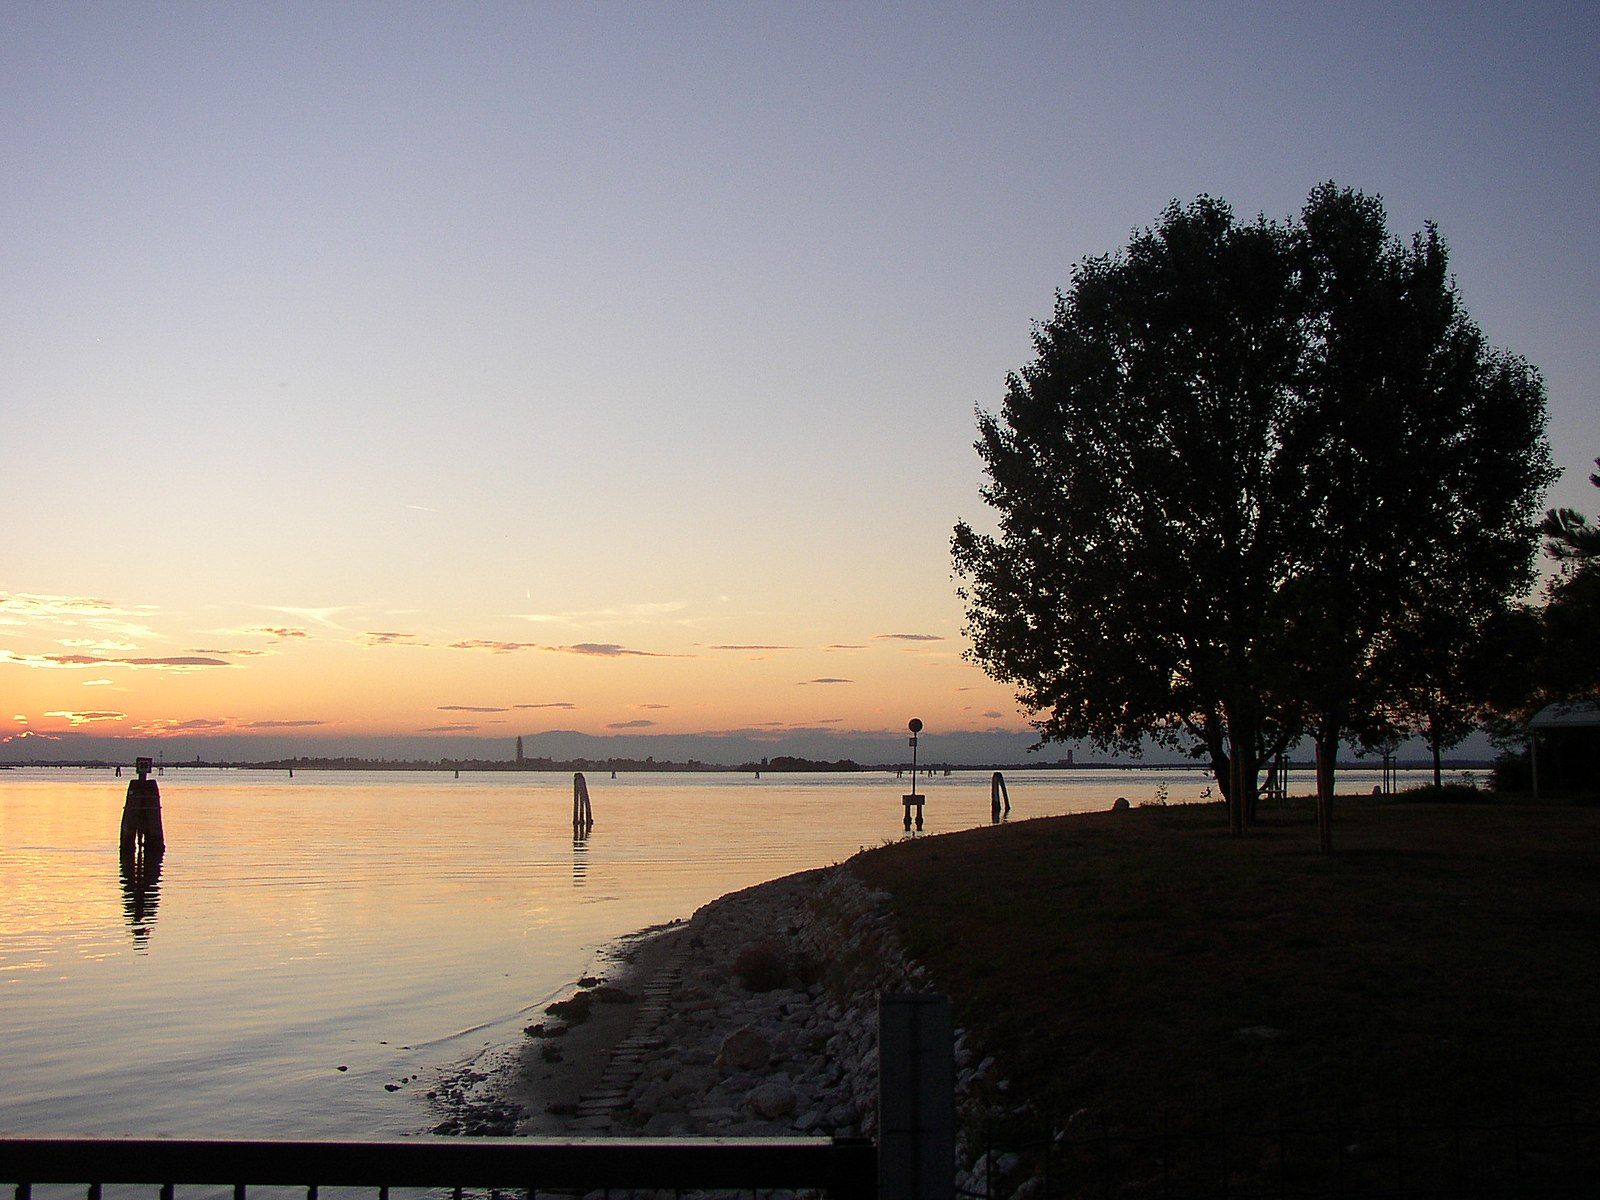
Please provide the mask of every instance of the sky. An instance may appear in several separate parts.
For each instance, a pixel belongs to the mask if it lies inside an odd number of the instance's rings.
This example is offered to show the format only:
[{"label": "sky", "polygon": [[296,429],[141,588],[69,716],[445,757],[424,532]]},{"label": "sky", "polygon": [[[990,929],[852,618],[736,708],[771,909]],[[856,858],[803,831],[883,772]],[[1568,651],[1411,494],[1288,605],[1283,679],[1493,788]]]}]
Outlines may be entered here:
[{"label": "sky", "polygon": [[1396,234],[1438,222],[1466,305],[1492,343],[1527,357],[1547,379],[1557,503],[1595,512],[1587,475],[1600,451],[1600,231],[1593,217],[1600,174],[1600,10],[1584,5],[33,4],[0,5],[0,428],[6,453],[0,484],[0,756],[56,738],[277,737],[498,738],[559,728],[600,735],[896,731],[917,714],[929,732],[1026,730],[1010,692],[967,661],[948,543],[957,519],[984,523],[973,410],[996,407],[1076,260],[1116,250],[1172,200],[1217,194],[1243,215],[1288,216],[1326,178],[1384,196]]}]

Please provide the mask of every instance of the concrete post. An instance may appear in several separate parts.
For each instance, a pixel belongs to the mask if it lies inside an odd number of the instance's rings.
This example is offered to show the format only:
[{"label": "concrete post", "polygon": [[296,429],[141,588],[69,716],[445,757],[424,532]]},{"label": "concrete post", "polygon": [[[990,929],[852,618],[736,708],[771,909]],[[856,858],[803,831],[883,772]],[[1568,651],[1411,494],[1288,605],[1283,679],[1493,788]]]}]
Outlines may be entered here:
[{"label": "concrete post", "polygon": [[879,1200],[953,1200],[955,1160],[954,1060],[951,1008],[948,997],[926,993],[883,994],[879,1006]]}]

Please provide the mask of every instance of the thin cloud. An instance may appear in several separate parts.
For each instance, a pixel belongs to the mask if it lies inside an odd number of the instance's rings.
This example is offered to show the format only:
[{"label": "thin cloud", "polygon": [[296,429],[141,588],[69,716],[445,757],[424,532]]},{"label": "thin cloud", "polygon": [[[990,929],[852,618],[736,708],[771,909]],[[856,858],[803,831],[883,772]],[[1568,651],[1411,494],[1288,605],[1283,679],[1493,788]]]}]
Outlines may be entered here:
[{"label": "thin cloud", "polygon": [[452,705],[439,705],[437,711],[450,711],[480,713],[501,713],[509,711],[508,707],[494,706]]},{"label": "thin cloud", "polygon": [[864,644],[829,644],[823,646],[822,649],[831,651],[846,650],[853,650],[866,648]]},{"label": "thin cloud", "polygon": [[705,647],[711,650],[740,652],[761,651],[782,651],[798,649],[797,647],[790,645],[740,644],[713,644]]},{"label": "thin cloud", "polygon": [[312,727],[326,725],[328,721],[317,719],[288,719],[284,720],[258,720],[245,723],[243,727],[247,729],[276,729]]},{"label": "thin cloud", "polygon": [[632,649],[613,643],[586,643],[561,646],[547,646],[542,648],[552,651],[590,657],[687,657]]},{"label": "thin cloud", "polygon": [[22,593],[0,593],[0,624],[22,626],[34,623],[73,627],[80,625],[127,638],[160,640],[159,635],[145,625],[133,622],[128,618],[143,618],[157,610],[148,605],[126,606],[98,597],[64,596]]},{"label": "thin cloud", "polygon": [[272,605],[256,605],[257,608],[272,612],[276,612],[336,629],[343,629],[333,618],[338,615],[352,610],[352,606],[312,607],[278,606]]},{"label": "thin cloud", "polygon": [[403,506],[408,509],[432,513],[438,513],[441,511],[436,508],[415,504],[408,504]]},{"label": "thin cloud", "polygon": [[19,654],[0,649],[0,660],[36,669],[77,669],[90,666],[119,666],[123,667],[180,670],[204,667],[228,667],[234,665],[217,658],[201,656],[135,657],[110,657],[80,654],[44,655]]},{"label": "thin cloud", "polygon": [[76,597],[20,593],[0,593],[0,612],[28,617],[67,617],[72,618],[139,615],[153,611],[150,607],[124,608],[106,599],[91,597]]},{"label": "thin cloud", "polygon": [[114,682],[109,679],[92,679],[82,681],[82,686],[111,686]]},{"label": "thin cloud", "polygon": [[982,713],[982,717],[990,719],[1002,719],[1006,715],[999,711],[991,710]]},{"label": "thin cloud", "polygon": [[544,703],[529,703],[515,704],[510,707],[516,710],[528,710],[547,709],[570,710],[576,709],[576,705],[570,702],[546,702]]},{"label": "thin cloud", "polygon": [[0,744],[9,744],[13,742],[29,740],[38,740],[54,742],[63,740],[62,736],[29,729],[0,738]]},{"label": "thin cloud", "polygon": [[453,723],[424,727],[418,730],[419,733],[449,733],[473,731],[479,728],[477,724]]},{"label": "thin cloud", "polygon": [[680,611],[687,607],[687,601],[650,602],[592,610],[513,614],[515,618],[537,623],[591,623],[602,622],[647,623]]},{"label": "thin cloud", "polygon": [[112,653],[137,651],[139,647],[132,643],[116,641],[78,638],[58,639],[58,644],[75,649],[96,651]]},{"label": "thin cloud", "polygon": [[167,656],[165,657],[139,657],[102,660],[111,663],[135,667],[178,668],[216,666],[226,667],[234,665],[215,658],[203,656]]},{"label": "thin cloud", "polygon": [[418,645],[422,644],[415,641],[418,635],[408,632],[386,631],[364,631],[361,635],[361,640],[368,645]]},{"label": "thin cloud", "polygon": [[850,679],[831,677],[822,677],[798,682],[800,686],[813,685],[825,685],[850,684],[854,682]]},{"label": "thin cloud", "polygon": [[192,648],[189,652],[196,655],[221,655],[243,657],[265,656],[271,652],[262,649],[248,648],[231,649],[225,648]]},{"label": "thin cloud", "polygon": [[656,725],[655,721],[644,719],[636,719],[627,721],[609,723],[605,728],[619,730],[648,728]]},{"label": "thin cloud", "polygon": [[542,648],[536,643],[527,643],[508,641],[499,641],[483,639],[467,639],[449,643],[449,648],[471,650],[486,650],[496,654],[508,653],[528,649]]},{"label": "thin cloud", "polygon": [[633,705],[634,708],[642,710],[664,710],[669,708],[669,705],[657,703],[642,703]]},{"label": "thin cloud", "polygon": [[45,713],[46,716],[58,717],[68,720],[73,728],[87,724],[125,720],[127,714],[122,712],[106,710],[81,711],[63,710],[50,710]]},{"label": "thin cloud", "polygon": [[934,642],[947,640],[943,636],[939,635],[912,633],[890,633],[874,635],[874,640],[895,640],[909,642]]},{"label": "thin cloud", "polygon": [[164,719],[153,721],[134,727],[134,731],[142,735],[161,737],[176,734],[212,731],[227,728],[231,724],[230,720],[215,718],[193,718],[185,720]]},{"label": "thin cloud", "polygon": [[274,627],[259,627],[243,630],[244,633],[286,639],[304,639],[310,636],[307,630],[295,627],[272,626]]}]

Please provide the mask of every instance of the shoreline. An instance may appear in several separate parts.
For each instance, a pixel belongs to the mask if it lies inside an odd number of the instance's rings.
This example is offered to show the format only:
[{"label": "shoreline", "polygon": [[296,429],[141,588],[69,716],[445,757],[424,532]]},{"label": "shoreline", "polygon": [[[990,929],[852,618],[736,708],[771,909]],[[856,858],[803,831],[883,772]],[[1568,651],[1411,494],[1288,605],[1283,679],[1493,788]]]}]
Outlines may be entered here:
[{"label": "shoreline", "polygon": [[[574,1022],[566,1001],[556,1001],[495,1070],[476,1074],[476,1086],[455,1094],[453,1113],[434,1132],[560,1136],[607,1134],[650,1136],[871,1136],[877,1128],[877,995],[882,991],[926,988],[926,972],[905,958],[888,913],[886,894],[872,891],[845,863],[786,876],[718,897],[685,920],[625,937],[601,951],[611,965],[575,984],[571,997],[591,996],[584,1019]],[[992,1064],[974,1072],[959,1030],[956,1049],[960,1088],[966,1093]]]},{"label": "shoreline", "polygon": [[[563,1111],[575,1111],[584,1095],[595,1088],[618,1043],[627,1035],[643,1002],[644,990],[667,963],[687,921],[679,919],[623,935],[601,945],[594,954],[599,963],[590,973],[570,981],[524,1030],[520,1041],[503,1045],[443,1073],[428,1097],[437,1121],[428,1132],[438,1135],[485,1136],[555,1136],[569,1131]],[[584,1018],[576,1021],[548,1012],[571,1004],[578,996],[603,995],[605,1003],[583,1003]]]}]

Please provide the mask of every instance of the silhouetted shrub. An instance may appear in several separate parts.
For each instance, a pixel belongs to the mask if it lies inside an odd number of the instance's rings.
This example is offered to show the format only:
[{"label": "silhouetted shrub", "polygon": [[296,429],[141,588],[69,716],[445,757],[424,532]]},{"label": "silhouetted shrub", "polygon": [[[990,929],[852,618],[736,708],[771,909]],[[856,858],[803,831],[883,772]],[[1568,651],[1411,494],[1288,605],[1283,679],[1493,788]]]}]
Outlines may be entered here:
[{"label": "silhouetted shrub", "polygon": [[1470,783],[1446,783],[1439,787],[1429,786],[1407,789],[1400,793],[1400,799],[1410,802],[1479,803],[1493,798]]},{"label": "silhouetted shrub", "polygon": [[772,991],[785,985],[788,975],[787,963],[780,949],[769,940],[747,944],[737,955],[732,966],[732,973],[741,979],[747,989],[754,992]]},{"label": "silhouetted shrub", "polygon": [[1526,750],[1506,750],[1496,757],[1492,765],[1490,786],[1493,791],[1518,792],[1532,791],[1531,757]]}]

